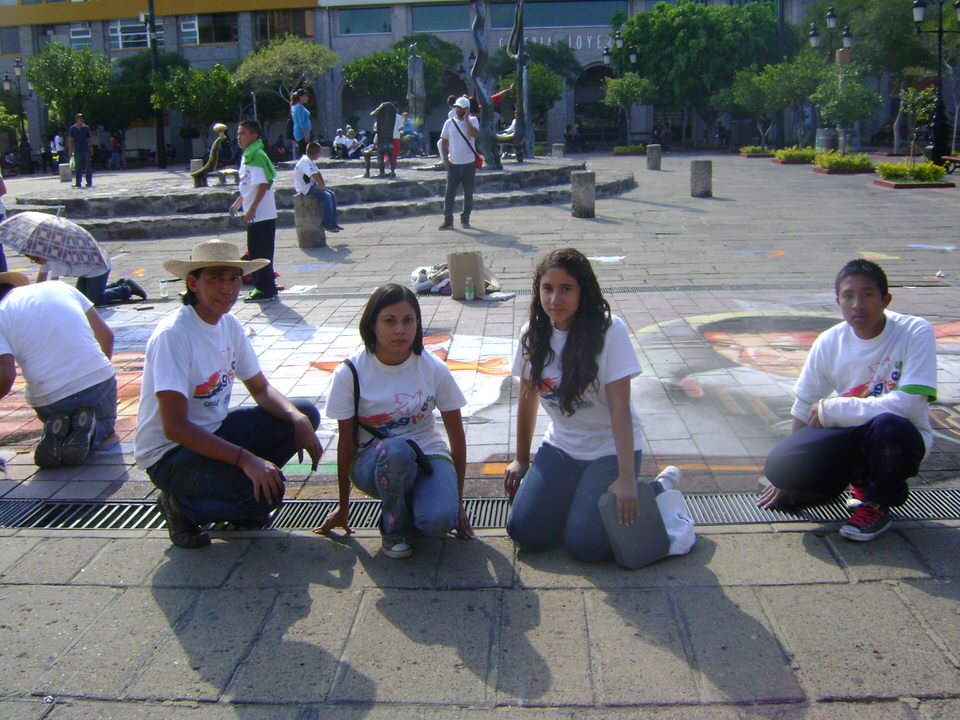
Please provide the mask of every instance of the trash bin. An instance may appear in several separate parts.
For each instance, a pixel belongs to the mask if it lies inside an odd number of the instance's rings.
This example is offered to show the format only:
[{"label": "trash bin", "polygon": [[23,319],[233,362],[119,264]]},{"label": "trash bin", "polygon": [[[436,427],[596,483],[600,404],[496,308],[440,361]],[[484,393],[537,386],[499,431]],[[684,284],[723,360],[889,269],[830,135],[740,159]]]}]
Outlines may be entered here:
[{"label": "trash bin", "polygon": [[832,150],[837,149],[837,131],[833,128],[818,128],[816,133],[815,148],[818,150]]}]

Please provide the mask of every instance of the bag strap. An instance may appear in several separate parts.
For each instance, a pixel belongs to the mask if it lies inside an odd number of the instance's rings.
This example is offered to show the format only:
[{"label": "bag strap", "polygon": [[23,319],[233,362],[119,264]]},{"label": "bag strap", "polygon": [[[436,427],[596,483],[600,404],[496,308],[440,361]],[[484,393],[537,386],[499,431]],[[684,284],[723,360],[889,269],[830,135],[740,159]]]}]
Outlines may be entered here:
[{"label": "bag strap", "polygon": [[350,359],[346,359],[342,362],[350,369],[353,377],[354,391],[354,414],[353,441],[356,447],[360,447],[358,440],[359,427],[361,427],[374,437],[382,440],[389,436],[379,429],[364,424],[360,421],[359,414],[359,408],[360,388],[358,372],[355,366]]},{"label": "bag strap", "polygon": [[460,128],[455,118],[454,117],[451,121],[453,125],[458,132],[467,144],[469,148],[473,151],[475,157],[480,157],[480,155],[475,148],[470,142]]}]

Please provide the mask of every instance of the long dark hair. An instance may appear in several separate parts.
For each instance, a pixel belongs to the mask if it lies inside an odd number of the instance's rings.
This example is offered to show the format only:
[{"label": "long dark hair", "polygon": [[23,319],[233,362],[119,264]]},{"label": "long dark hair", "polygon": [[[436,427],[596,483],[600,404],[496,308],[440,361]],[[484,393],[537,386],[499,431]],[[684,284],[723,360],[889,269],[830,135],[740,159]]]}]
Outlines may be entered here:
[{"label": "long dark hair", "polygon": [[414,310],[417,323],[417,329],[411,349],[416,356],[423,353],[423,327],[420,307],[415,294],[407,287],[394,283],[389,283],[376,289],[369,299],[364,309],[359,322],[359,331],[366,349],[371,353],[375,353],[376,343],[375,324],[379,312],[384,308],[399,302],[407,302]]},{"label": "long dark hair", "polygon": [[562,376],[558,392],[560,409],[564,414],[572,415],[584,392],[597,381],[598,366],[597,358],[603,347],[605,333],[611,324],[610,306],[602,295],[599,284],[588,259],[575,248],[555,250],[543,258],[535,270],[528,328],[521,340],[523,353],[530,363],[531,382],[534,389],[541,385],[543,368],[555,359],[550,344],[553,328],[551,320],[541,304],[539,293],[541,280],[548,270],[555,267],[563,270],[577,281],[580,291],[579,306],[574,316],[560,360]]}]

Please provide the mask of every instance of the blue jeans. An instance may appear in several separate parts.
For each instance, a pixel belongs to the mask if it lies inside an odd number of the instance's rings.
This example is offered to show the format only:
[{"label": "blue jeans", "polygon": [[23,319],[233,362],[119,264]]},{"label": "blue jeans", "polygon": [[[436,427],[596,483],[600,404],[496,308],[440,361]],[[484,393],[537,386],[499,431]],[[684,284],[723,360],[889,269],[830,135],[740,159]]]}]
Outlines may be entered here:
[{"label": "blue jeans", "polygon": [[391,437],[375,440],[357,452],[352,468],[354,482],[362,492],[381,500],[381,513],[380,528],[383,538],[392,542],[406,542],[417,531],[423,535],[442,536],[457,526],[459,511],[459,497],[455,467],[449,459],[441,456],[429,456],[433,474],[425,475],[418,468],[413,449],[402,437]]},{"label": "blue jeans", "polygon": [[74,150],[74,162],[76,177],[76,187],[80,187],[82,178],[86,174],[86,183],[88,186],[92,185],[92,159],[90,153],[81,152]]},{"label": "blue jeans", "polygon": [[[195,525],[221,521],[261,521],[281,503],[282,496],[271,503],[264,498],[256,500],[252,482],[239,467],[201,455],[182,446],[177,446],[169,451],[146,472],[156,487],[170,494],[187,519]],[[293,425],[266,412],[258,406],[236,408],[230,411],[215,434],[280,467],[290,460],[296,452]],[[298,400],[293,404],[309,418],[314,428],[319,427],[320,415],[315,406],[308,401]]]},{"label": "blue jeans", "polygon": [[95,411],[96,421],[95,434],[91,445],[94,446],[113,433],[117,416],[117,383],[115,376],[110,378],[48,405],[34,408],[38,417],[44,422],[51,414],[62,413],[71,414],[82,408],[90,408]]},{"label": "blue jeans", "polygon": [[318,198],[323,209],[323,217],[322,224],[324,228],[333,227],[337,225],[337,207],[335,194],[329,189],[320,189],[315,185],[311,183],[306,194]]},{"label": "blue jeans", "polygon": [[76,289],[89,299],[95,305],[100,305],[126,301],[131,298],[131,288],[124,283],[117,281],[107,285],[109,273],[104,274],[88,278],[77,278]]},{"label": "blue jeans", "polygon": [[[605,456],[591,461],[576,460],[555,446],[543,442],[520,485],[513,502],[507,524],[507,533],[523,550],[538,551],[552,549],[562,544],[573,557],[584,562],[596,562],[612,557],[612,550],[599,512],[598,501],[619,473],[616,455]],[[635,450],[635,471],[639,477],[641,450]]]},{"label": "blue jeans", "polygon": [[863,487],[869,500],[885,507],[898,506],[905,502],[909,493],[907,480],[918,473],[925,451],[925,445],[919,432],[909,420],[891,413],[883,413],[862,426],[818,428],[805,427],[780,442],[767,457],[764,470],[766,476],[777,488],[821,495],[824,500],[834,499],[851,484]]}]

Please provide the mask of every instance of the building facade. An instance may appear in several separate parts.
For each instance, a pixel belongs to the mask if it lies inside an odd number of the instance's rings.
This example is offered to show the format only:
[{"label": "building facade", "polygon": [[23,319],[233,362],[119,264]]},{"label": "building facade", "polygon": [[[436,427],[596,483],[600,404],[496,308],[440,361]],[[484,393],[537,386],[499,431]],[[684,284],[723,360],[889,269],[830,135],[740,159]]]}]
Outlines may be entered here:
[{"label": "building facade", "polygon": [[[159,41],[165,51],[177,52],[199,69],[239,61],[267,39],[288,34],[312,39],[336,51],[341,62],[314,87],[315,130],[328,138],[349,118],[363,118],[381,99],[357,97],[344,87],[340,69],[343,63],[388,48],[406,35],[426,31],[460,47],[466,59],[474,48],[471,3],[434,0],[219,0],[216,13],[205,13],[196,0],[155,0]],[[13,77],[15,61],[38,54],[48,42],[101,51],[113,59],[149,47],[144,21],[148,0],[0,0],[0,73]],[[546,142],[559,141],[566,125],[575,124],[577,104],[598,102],[600,95],[600,79],[611,71],[603,65],[602,50],[611,43],[611,20],[618,12],[628,17],[651,9],[656,0],[526,0],[525,5],[526,42],[568,43],[585,70],[580,79],[549,112]],[[508,42],[513,22],[515,3],[509,0],[489,0],[488,41],[491,52]],[[30,96],[24,80],[22,87],[31,145],[37,149],[42,138],[57,129],[50,127],[40,99]],[[779,0],[786,23],[799,23],[808,0]],[[144,127],[128,133],[127,147],[150,147],[153,143],[153,129]],[[653,122],[652,108],[637,108],[630,127],[649,129]],[[468,68],[462,74],[453,70],[447,80],[452,91],[462,91]],[[428,129],[441,123],[446,109],[437,108],[426,121]],[[173,116],[166,136],[176,142],[177,118]],[[710,4],[742,4],[751,0],[705,0]],[[270,140],[286,130],[285,123],[271,129]]]}]

